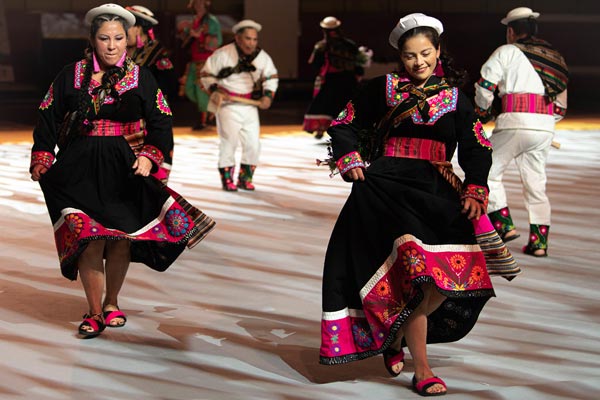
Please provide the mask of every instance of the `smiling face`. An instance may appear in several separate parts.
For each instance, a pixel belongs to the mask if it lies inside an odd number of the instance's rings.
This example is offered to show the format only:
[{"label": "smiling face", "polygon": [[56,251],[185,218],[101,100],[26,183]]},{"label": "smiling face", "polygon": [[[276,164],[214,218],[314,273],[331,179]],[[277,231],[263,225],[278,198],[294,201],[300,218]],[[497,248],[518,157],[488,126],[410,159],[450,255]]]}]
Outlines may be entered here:
[{"label": "smiling face", "polygon": [[118,21],[105,21],[100,26],[96,33],[92,38],[92,44],[101,68],[106,69],[113,67],[118,63],[126,50],[127,42],[127,37],[125,29],[122,23]]},{"label": "smiling face", "polygon": [[249,55],[253,53],[256,49],[258,45],[258,34],[256,29],[250,28],[246,28],[239,32],[235,35],[235,39],[236,43],[245,55]]},{"label": "smiling face", "polygon": [[415,85],[422,86],[434,72],[437,65],[437,61],[440,55],[440,48],[435,46],[427,35],[420,33],[408,38],[401,47],[400,58],[405,70],[408,74]]}]

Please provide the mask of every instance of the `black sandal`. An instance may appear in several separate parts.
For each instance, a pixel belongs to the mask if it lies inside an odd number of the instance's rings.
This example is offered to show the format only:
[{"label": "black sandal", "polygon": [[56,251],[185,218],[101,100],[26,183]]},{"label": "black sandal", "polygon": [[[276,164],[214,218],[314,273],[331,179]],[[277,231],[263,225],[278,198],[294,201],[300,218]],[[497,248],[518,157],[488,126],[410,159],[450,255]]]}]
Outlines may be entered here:
[{"label": "black sandal", "polygon": [[[547,249],[540,248],[536,248],[529,245],[527,245],[523,247],[523,253],[529,255],[540,258],[548,256]],[[534,253],[538,250],[542,250],[543,252],[542,254],[538,254]]]},{"label": "black sandal", "polygon": [[501,236],[502,241],[505,243],[509,242],[516,239],[520,237],[522,235],[518,234],[519,233],[509,236],[507,236],[507,233],[511,231],[506,231],[508,232],[504,232]]},{"label": "black sandal", "polygon": [[[97,314],[86,314],[83,316],[84,320],[79,326],[78,330],[79,334],[86,338],[92,338],[98,336],[105,328],[105,324],[103,319],[102,312]],[[93,328],[90,330],[85,328]]]}]

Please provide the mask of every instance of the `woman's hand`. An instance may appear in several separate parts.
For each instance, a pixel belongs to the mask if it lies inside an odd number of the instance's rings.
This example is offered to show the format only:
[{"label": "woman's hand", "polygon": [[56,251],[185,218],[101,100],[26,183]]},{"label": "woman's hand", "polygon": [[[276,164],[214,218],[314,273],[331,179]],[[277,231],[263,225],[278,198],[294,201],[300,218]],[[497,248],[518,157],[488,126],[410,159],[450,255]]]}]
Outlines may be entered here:
[{"label": "woman's hand", "polygon": [[345,180],[352,181],[358,181],[356,180],[364,181],[365,179],[364,172],[363,174],[363,170],[361,167],[357,167],[349,170],[344,174]]},{"label": "woman's hand", "polygon": [[135,175],[140,175],[145,177],[149,176],[153,165],[151,160],[144,156],[139,156],[133,164],[132,167],[133,170]]},{"label": "woman's hand", "polygon": [[43,165],[39,164],[35,164],[33,168],[31,174],[31,179],[34,181],[39,181],[39,180],[43,174],[45,174],[48,170],[48,168]]},{"label": "woman's hand", "polygon": [[474,219],[479,220],[480,216],[486,213],[484,205],[480,202],[472,198],[466,197],[468,198],[463,199],[462,203],[463,207],[462,212],[463,214],[467,214],[467,219]]}]

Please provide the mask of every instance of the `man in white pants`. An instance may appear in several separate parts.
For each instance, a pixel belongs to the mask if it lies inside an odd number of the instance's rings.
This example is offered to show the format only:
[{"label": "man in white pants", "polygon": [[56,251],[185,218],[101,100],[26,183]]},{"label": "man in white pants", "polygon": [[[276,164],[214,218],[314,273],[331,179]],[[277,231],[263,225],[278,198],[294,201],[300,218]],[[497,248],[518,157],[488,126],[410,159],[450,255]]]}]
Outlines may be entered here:
[{"label": "man in white pants", "polygon": [[[222,94],[224,101],[216,115],[217,129],[220,140],[218,165],[223,188],[227,191],[237,191],[238,187],[245,190],[255,190],[252,178],[259,160],[260,146],[259,136],[260,126],[257,106],[237,101],[229,101],[238,98],[257,100],[259,109],[268,109],[271,105],[278,86],[278,78],[277,71],[270,56],[263,50],[258,47],[258,33],[262,29],[261,25],[251,20],[243,20],[232,27],[235,37],[235,41],[216,50],[207,60],[201,72],[201,82],[205,89],[212,93],[217,91]],[[241,161],[237,184],[233,180],[236,161],[234,156],[239,142],[242,147]]]},{"label": "man in white pants", "polygon": [[567,94],[568,70],[563,58],[550,44],[536,37],[538,13],[526,7],[520,7],[510,11],[500,22],[507,26],[506,37],[508,44],[499,46],[481,68],[481,79],[475,84],[476,94],[476,110],[484,120],[490,117],[496,88],[502,101],[502,111],[497,118],[490,140],[493,146],[493,161],[488,180],[489,190],[489,215],[497,231],[505,242],[518,237],[507,203],[506,192],[502,182],[503,175],[510,162],[514,159],[523,184],[524,199],[529,216],[530,231],[528,243],[522,250],[527,254],[539,257],[547,256],[548,236],[551,219],[551,208],[546,192],[546,161],[553,139],[556,122],[565,116],[567,104]]}]

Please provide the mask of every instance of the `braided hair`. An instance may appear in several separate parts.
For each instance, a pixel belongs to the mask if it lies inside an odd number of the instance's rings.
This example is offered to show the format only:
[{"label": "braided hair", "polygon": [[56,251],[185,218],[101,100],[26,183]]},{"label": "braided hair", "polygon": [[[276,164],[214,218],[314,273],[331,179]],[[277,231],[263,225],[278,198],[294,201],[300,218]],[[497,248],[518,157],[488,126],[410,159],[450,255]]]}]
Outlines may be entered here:
[{"label": "braided hair", "polygon": [[[90,108],[90,100],[89,88],[93,71],[93,63],[92,59],[94,50],[91,43],[85,51],[85,58],[86,60],[83,77],[79,92],[76,111],[77,113],[73,123],[73,131],[85,133],[93,128],[87,123],[87,119]],[[118,106],[120,103],[120,97],[118,92],[115,88],[115,84],[125,76],[127,63],[122,67],[113,67],[107,70],[103,75],[100,87],[95,89],[105,88],[116,101]],[[101,26],[106,22],[113,21],[117,21],[122,24],[126,35],[130,26],[127,21],[119,16],[108,14],[103,14],[96,17],[91,23],[90,36],[90,42],[96,35]]]}]

